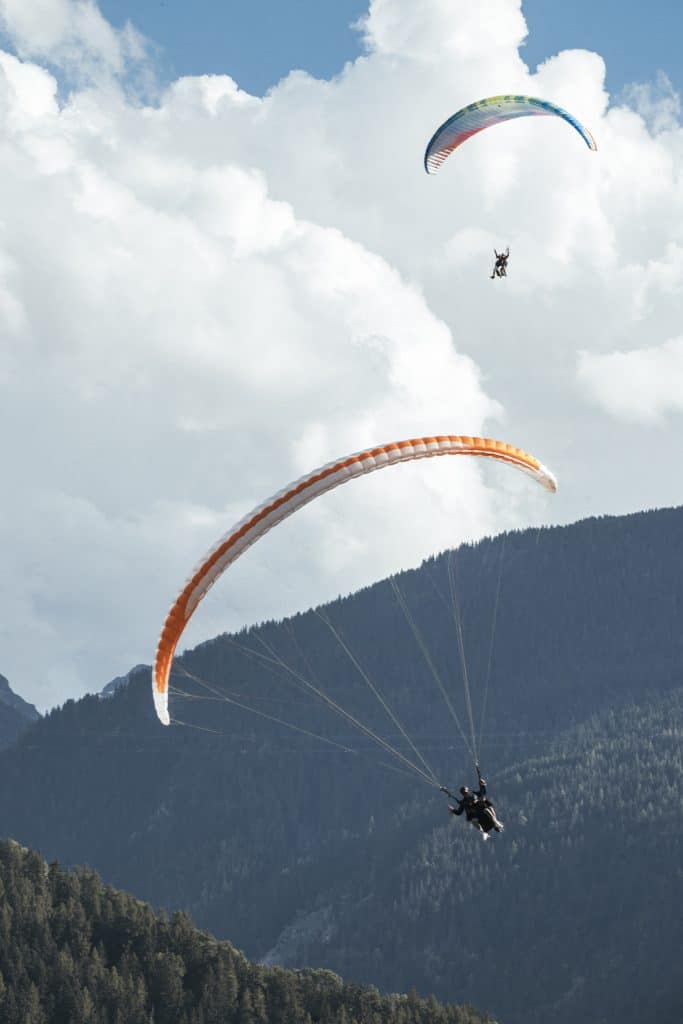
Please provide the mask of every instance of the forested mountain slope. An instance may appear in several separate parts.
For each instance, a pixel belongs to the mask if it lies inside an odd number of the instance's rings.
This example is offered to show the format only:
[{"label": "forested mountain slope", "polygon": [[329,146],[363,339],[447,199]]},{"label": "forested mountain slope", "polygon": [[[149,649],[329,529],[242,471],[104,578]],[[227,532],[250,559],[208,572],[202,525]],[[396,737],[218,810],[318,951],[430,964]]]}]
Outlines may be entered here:
[{"label": "forested mountain slope", "polygon": [[8,681],[4,676],[0,674],[0,748],[11,745],[31,723],[39,719],[39,714],[34,706],[25,701],[12,690]]},{"label": "forested mountain slope", "polygon": [[[680,1020],[677,953],[681,937],[671,907],[681,903],[680,689],[683,676],[683,511],[675,509],[514,534],[461,549],[453,562],[477,726],[483,719],[482,763],[508,828],[486,845],[446,812],[443,797],[372,746],[294,681],[290,671],[317,684],[416,760],[349,659],[347,645],[441,780],[452,788],[472,773],[471,759],[391,586],[384,582],[313,613],[210,642],[184,656],[174,677],[173,714],[195,728],[158,726],[150,700],[148,670],[140,670],[107,701],[91,697],[50,714],[1,756],[0,821],[8,834],[68,863],[89,862],[110,881],[168,908],[188,908],[199,923],[242,946],[250,956],[333,966],[352,978],[475,1002],[514,1024],[547,1021],[627,1022],[656,1004],[662,1021]],[[395,580],[468,735],[447,555]],[[643,943],[660,929],[665,936],[653,965]],[[249,704],[272,718],[257,716],[218,697]],[[293,732],[271,718],[292,722],[316,735]],[[653,969],[659,983],[641,982],[640,972]]]},{"label": "forested mountain slope", "polygon": [[683,869],[683,688],[646,704],[600,715],[553,743],[544,755],[504,770],[495,784],[499,812],[506,825],[505,835],[483,843],[473,830],[457,822],[435,824],[433,812],[417,804],[405,814],[409,822],[401,844],[396,836],[392,850],[370,850],[366,862],[311,898],[294,925],[286,930],[266,960],[285,964],[314,963],[390,988],[409,974],[419,990],[471,1001],[511,1024],[570,1024],[574,1021],[631,1023],[683,1020],[683,980],[681,976]]},{"label": "forested mountain slope", "polygon": [[346,984],[328,971],[291,972],[252,965],[230,945],[195,929],[184,915],[177,913],[170,920],[127,894],[105,887],[92,871],[66,872],[54,863],[48,866],[38,855],[11,842],[0,842],[0,1019],[6,1024],[179,1024],[351,1024],[362,1021],[377,1024],[476,1024],[484,1019],[472,1009],[442,1006],[432,999],[423,1002],[414,995],[381,997],[376,990]]}]

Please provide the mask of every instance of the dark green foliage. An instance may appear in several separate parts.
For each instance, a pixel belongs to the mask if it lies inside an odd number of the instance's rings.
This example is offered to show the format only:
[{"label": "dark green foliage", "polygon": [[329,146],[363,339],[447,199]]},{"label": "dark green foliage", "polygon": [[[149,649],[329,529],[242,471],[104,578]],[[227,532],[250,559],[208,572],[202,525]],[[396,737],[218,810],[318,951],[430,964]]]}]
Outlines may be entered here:
[{"label": "dark green foliage", "polygon": [[397,857],[369,858],[363,881],[338,879],[308,905],[324,903],[331,907],[324,946],[292,930],[276,950],[282,962],[327,965],[350,976],[391,988],[397,978],[410,978],[419,990],[471,1001],[511,1024],[568,1024],[576,1020],[598,1024],[677,1023],[683,1019],[683,988],[679,968],[679,952],[683,946],[683,922],[680,911],[683,892],[683,689],[649,703],[599,715],[552,744],[545,755],[502,772],[496,780],[495,795],[507,831],[486,844],[460,821],[434,827],[433,815],[415,806],[404,842],[396,842]]},{"label": "dark green foliage", "polygon": [[[676,509],[507,536],[482,761],[507,831],[485,845],[460,822],[448,818],[442,797],[407,776],[387,771],[365,741],[260,657],[273,651],[386,735],[395,732],[323,622],[311,613],[251,630],[236,639],[218,638],[185,655],[181,662],[200,682],[174,675],[175,686],[197,697],[223,692],[359,751],[348,755],[221,701],[171,697],[176,717],[207,729],[161,728],[154,717],[146,669],[107,701],[93,697],[67,705],[34,725],[13,749],[0,755],[0,819],[4,832],[66,863],[90,862],[109,881],[167,908],[188,910],[201,925],[239,944],[248,955],[294,966],[328,966],[347,977],[403,992],[413,985],[422,993],[494,1009],[507,1024],[630,1024],[642,1020],[676,1024],[683,1018],[677,954],[683,944],[675,908],[681,905],[681,685],[683,675],[683,510]],[[472,765],[389,586],[381,583],[329,607],[328,614],[447,785],[473,780]],[[497,539],[459,550],[456,568],[477,716],[481,708],[502,540]],[[465,719],[445,560],[442,556],[398,578],[404,596]],[[644,819],[646,806],[671,809],[665,824]],[[250,999],[238,1007],[243,1020],[257,1019],[260,1007]],[[172,987],[178,980],[169,966],[154,983]]]},{"label": "dark green foliage", "polygon": [[105,887],[92,871],[66,872],[54,863],[48,867],[38,855],[11,842],[0,842],[0,1020],[5,1024],[315,1024],[355,1024],[476,1024],[484,1019],[475,1011],[402,996],[380,997],[377,991],[344,984],[328,971],[290,971],[254,966],[229,945],[195,929],[184,915],[156,916],[150,907],[118,891]]}]

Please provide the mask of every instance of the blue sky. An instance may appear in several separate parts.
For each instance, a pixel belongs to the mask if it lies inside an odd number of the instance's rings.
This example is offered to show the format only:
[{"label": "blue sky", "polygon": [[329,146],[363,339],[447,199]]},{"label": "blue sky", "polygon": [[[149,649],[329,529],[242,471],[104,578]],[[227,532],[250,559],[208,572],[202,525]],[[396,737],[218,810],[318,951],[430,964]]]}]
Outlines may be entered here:
[{"label": "blue sky", "polygon": [[[129,19],[157,46],[161,75],[168,81],[180,75],[228,72],[244,89],[260,95],[293,68],[303,68],[318,77],[328,77],[360,53],[359,36],[350,26],[368,7],[364,0],[279,0],[252,0],[247,4],[231,0],[147,0],[99,0],[104,15],[117,27]],[[522,7],[530,30],[523,57],[532,66],[562,49],[577,47],[595,50],[606,59],[608,89],[617,95],[625,84],[652,80],[659,69],[665,72],[679,92],[683,87],[679,42],[683,36],[683,5],[677,0],[651,0],[646,9],[641,0],[575,0],[563,4],[553,0],[526,0]]]},{"label": "blue sky", "polygon": [[664,71],[679,92],[683,87],[680,53],[680,41],[683,35],[683,6],[676,0],[653,0],[648,4],[635,0],[575,0],[567,4],[553,0],[526,0],[522,6],[530,30],[523,57],[528,63],[535,64],[561,49],[586,48],[599,52],[606,61],[608,90],[616,94],[624,85],[654,79],[658,70]]},{"label": "blue sky", "polygon": [[245,90],[261,95],[293,68],[303,68],[317,77],[329,77],[360,53],[359,36],[350,26],[368,9],[364,0],[285,0],[250,0],[246,3],[229,0],[167,0],[104,0],[99,6],[109,21],[119,28],[128,18],[159,48],[158,57],[163,77],[170,79],[186,74],[229,73]]}]

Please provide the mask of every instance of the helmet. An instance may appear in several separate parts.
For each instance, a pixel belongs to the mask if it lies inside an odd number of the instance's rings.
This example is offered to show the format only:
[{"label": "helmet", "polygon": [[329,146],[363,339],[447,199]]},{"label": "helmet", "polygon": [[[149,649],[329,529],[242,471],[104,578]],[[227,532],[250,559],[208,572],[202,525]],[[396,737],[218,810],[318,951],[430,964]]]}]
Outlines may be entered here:
[{"label": "helmet", "polygon": [[460,789],[460,793],[464,796],[469,795],[469,788],[466,786],[462,786]]}]

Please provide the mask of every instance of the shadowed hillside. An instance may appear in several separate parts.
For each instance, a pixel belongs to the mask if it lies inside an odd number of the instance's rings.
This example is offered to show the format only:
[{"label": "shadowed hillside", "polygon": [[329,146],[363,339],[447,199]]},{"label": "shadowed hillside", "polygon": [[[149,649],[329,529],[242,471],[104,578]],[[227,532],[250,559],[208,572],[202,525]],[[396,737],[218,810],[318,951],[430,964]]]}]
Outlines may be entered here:
[{"label": "shadowed hillside", "polygon": [[378,991],[345,984],[328,971],[291,972],[252,965],[231,946],[195,929],[185,915],[158,916],[150,907],[124,893],[103,886],[95,872],[81,870],[70,874],[14,843],[0,843],[0,1014],[3,1024],[144,1024],[304,1024],[352,1024],[366,1020],[378,1024],[476,1024],[484,1019],[472,1009],[446,1006],[411,995],[380,997]]},{"label": "shadowed hillside", "polygon": [[8,681],[4,676],[0,674],[0,749],[9,746],[27,729],[29,725],[40,717],[35,707],[13,692]]},{"label": "shadowed hillside", "polygon": [[[189,909],[198,922],[270,962],[331,966],[352,978],[476,1003],[514,1024],[632,1021],[657,1011],[664,1022],[681,1019],[675,953],[682,939],[672,905],[680,904],[680,691],[683,674],[683,511],[675,509],[514,534],[460,549],[453,564],[478,725],[489,680],[481,758],[507,832],[484,847],[473,832],[447,816],[442,796],[374,747],[314,698],[299,680],[310,679],[415,759],[352,664],[343,643],[381,690],[440,780],[453,787],[472,777],[472,762],[391,586],[382,582],[316,613],[210,641],[184,657],[174,677],[173,715],[197,728],[158,726],[150,700],[148,670],[140,670],[107,701],[88,697],[41,720],[0,760],[5,780],[0,805],[5,832],[67,863],[89,862],[110,881],[166,907]],[[461,723],[466,717],[446,555],[395,579],[440,677],[447,682]],[[642,950],[661,933],[664,940],[654,966]],[[314,736],[288,730],[271,718],[293,722]],[[237,706],[244,702],[272,717],[259,717]],[[646,969],[658,978],[654,988],[639,974]]]}]

